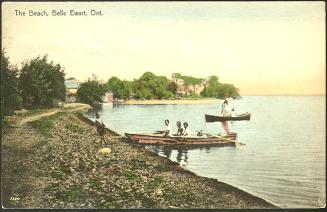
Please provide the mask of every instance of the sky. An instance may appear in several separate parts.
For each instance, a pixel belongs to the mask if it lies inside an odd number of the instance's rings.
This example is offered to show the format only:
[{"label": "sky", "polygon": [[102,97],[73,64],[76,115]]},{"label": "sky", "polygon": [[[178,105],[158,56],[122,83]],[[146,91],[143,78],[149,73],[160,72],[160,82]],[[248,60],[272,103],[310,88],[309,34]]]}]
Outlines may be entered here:
[{"label": "sky", "polygon": [[[2,45],[12,64],[20,67],[23,61],[47,54],[49,59],[65,68],[66,77],[75,77],[80,81],[85,81],[94,73],[105,82],[113,75],[126,80],[138,79],[146,70],[170,78],[172,73],[204,78],[216,74],[222,83],[230,83],[240,89],[241,95],[307,95],[314,94],[325,95],[326,80],[325,17],[325,5],[324,1],[306,2],[256,2],[166,2],[74,2],[6,2],[2,4]],[[36,12],[46,11],[49,16],[29,16],[29,10]],[[79,11],[86,11],[87,16],[70,16],[70,10]],[[65,11],[67,16],[52,16],[52,10]],[[102,15],[91,16],[91,10],[100,11]],[[25,17],[17,14],[18,10],[25,13]]]}]

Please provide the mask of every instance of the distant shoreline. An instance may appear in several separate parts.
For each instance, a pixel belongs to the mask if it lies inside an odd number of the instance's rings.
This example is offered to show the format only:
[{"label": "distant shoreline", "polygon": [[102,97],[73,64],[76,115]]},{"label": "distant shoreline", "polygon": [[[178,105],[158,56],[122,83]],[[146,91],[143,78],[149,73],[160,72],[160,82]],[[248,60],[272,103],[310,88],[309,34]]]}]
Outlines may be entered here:
[{"label": "distant shoreline", "polygon": [[241,96],[326,96],[326,94],[264,94],[266,95],[262,94],[244,94]]},{"label": "distant shoreline", "polygon": [[132,105],[159,105],[178,104],[204,104],[213,103],[217,103],[222,100],[217,99],[213,98],[205,98],[201,99],[185,99],[167,100],[155,100],[157,99],[151,100],[130,100],[118,102],[115,102],[119,104]]}]

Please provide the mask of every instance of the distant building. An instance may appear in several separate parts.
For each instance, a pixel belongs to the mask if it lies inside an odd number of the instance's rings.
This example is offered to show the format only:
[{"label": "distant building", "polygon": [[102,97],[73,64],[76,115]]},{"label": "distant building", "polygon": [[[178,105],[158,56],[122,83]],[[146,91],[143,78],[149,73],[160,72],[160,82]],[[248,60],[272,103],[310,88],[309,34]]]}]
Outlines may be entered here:
[{"label": "distant building", "polygon": [[184,83],[184,80],[176,77],[176,74],[172,74],[172,80],[176,83],[177,87],[177,89],[176,94],[179,96],[183,96],[191,94],[200,95],[202,91],[206,88],[208,82],[206,79],[201,81],[201,83],[199,84],[194,85],[190,85],[186,86]]},{"label": "distant building", "polygon": [[66,94],[66,102],[70,103],[75,102],[76,102],[76,98],[77,92],[79,85],[79,84],[75,78],[72,78],[65,80]]},{"label": "distant building", "polygon": [[103,102],[105,103],[109,102],[113,102],[114,98],[113,100],[113,93],[111,92],[106,92],[104,96],[103,97]]}]

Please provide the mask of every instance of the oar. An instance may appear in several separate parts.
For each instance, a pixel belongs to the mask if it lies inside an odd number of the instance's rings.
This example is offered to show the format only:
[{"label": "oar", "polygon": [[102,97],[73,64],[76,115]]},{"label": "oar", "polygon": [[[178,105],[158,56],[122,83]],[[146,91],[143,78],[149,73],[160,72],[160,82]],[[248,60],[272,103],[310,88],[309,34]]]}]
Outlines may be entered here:
[{"label": "oar", "polygon": [[[199,132],[202,133],[209,136],[218,138],[231,142],[235,143],[237,145],[245,145],[245,144],[238,142],[234,140],[229,139],[218,135],[214,135],[207,133],[205,133],[201,131]],[[196,131],[198,132],[200,131]]]},{"label": "oar", "polygon": [[154,134],[162,134],[166,131],[160,131],[158,130],[157,132],[156,130]]}]

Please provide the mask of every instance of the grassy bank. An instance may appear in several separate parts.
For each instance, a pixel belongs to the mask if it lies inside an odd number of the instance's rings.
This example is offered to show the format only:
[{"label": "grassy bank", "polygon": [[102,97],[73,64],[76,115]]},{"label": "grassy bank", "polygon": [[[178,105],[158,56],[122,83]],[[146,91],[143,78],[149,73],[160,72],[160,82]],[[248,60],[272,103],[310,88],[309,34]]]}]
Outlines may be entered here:
[{"label": "grassy bank", "polygon": [[[94,126],[82,120],[78,115],[67,110],[48,117],[33,121],[21,126],[8,128],[3,134],[2,157],[2,165],[3,201],[5,207],[52,208],[273,208],[274,206],[263,200],[236,188],[216,180],[197,176],[193,173],[183,169],[177,164],[146,150],[140,146],[131,144],[121,138],[107,133],[106,138],[106,144],[100,144]],[[97,151],[105,146],[111,149],[110,154],[102,154]]]}]

